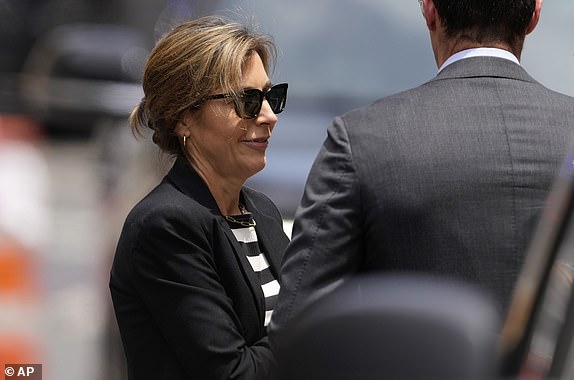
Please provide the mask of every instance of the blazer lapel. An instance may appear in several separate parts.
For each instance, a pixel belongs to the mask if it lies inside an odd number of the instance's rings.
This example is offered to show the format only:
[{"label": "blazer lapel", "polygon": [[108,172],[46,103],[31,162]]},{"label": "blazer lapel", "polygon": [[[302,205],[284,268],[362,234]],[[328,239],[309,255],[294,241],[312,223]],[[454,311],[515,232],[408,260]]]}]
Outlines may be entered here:
[{"label": "blazer lapel", "polygon": [[261,324],[263,324],[264,312],[265,312],[264,295],[258,279],[246,256],[245,252],[236,238],[224,217],[222,215],[219,219],[219,223],[227,238],[231,246],[239,267],[247,283],[248,283],[256,305],[257,311]]},{"label": "blazer lapel", "polygon": [[[263,325],[264,312],[265,308],[264,301],[264,295],[258,280],[241,246],[238,242],[224,217],[221,213],[215,201],[203,179],[189,166],[185,160],[178,158],[174,164],[167,177],[180,191],[196,200],[211,211],[228,240],[231,250],[246,281],[249,284],[261,323]],[[260,223],[258,215],[254,214],[257,223]]]}]

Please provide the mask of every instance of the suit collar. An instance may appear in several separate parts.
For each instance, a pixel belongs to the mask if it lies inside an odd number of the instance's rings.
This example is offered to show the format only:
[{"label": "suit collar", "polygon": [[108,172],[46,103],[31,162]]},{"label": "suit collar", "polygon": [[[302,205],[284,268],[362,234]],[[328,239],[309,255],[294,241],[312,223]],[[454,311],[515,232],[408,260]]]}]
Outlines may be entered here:
[{"label": "suit collar", "polygon": [[436,76],[433,80],[439,80],[465,78],[482,77],[492,77],[505,78],[535,83],[537,82],[525,71],[523,67],[509,60],[503,58],[488,56],[482,56],[480,57],[472,57],[457,61],[447,66],[440,72]]},{"label": "suit collar", "polygon": [[449,65],[457,61],[468,58],[477,57],[483,57],[487,56],[503,58],[507,59],[517,64],[520,64],[518,58],[514,54],[509,51],[497,48],[481,47],[479,48],[475,48],[465,49],[458,52],[448,57],[438,70],[439,72]]}]

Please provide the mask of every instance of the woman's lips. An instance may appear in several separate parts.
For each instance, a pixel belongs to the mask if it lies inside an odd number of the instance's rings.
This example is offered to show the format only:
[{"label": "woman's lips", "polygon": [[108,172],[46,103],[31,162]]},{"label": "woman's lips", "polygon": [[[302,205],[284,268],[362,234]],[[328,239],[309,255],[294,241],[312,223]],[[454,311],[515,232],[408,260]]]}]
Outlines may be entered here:
[{"label": "woman's lips", "polygon": [[259,138],[247,140],[242,140],[242,142],[249,146],[249,147],[260,150],[264,150],[268,147],[269,143],[269,138],[267,137],[263,137],[265,138]]}]

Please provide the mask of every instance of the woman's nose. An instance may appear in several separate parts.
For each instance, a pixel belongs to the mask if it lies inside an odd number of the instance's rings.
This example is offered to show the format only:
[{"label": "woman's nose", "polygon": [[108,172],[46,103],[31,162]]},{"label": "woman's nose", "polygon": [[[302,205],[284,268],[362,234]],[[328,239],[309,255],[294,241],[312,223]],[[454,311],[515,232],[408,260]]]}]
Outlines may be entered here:
[{"label": "woman's nose", "polygon": [[262,106],[258,116],[258,120],[260,118],[264,118],[265,119],[267,123],[271,123],[275,124],[278,120],[277,116],[273,111],[267,99],[263,99]]}]

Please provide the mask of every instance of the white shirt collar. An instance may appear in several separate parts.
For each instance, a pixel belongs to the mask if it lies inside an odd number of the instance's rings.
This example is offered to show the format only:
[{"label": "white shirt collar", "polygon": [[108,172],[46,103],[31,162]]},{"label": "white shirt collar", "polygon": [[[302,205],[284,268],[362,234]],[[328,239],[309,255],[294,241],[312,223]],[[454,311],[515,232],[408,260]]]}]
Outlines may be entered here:
[{"label": "white shirt collar", "polygon": [[509,51],[497,48],[472,48],[470,49],[463,50],[454,54],[447,59],[439,69],[439,72],[443,70],[447,66],[457,61],[468,58],[475,57],[485,56],[496,57],[506,59],[516,63],[516,64],[520,64],[518,58],[513,54]]}]

